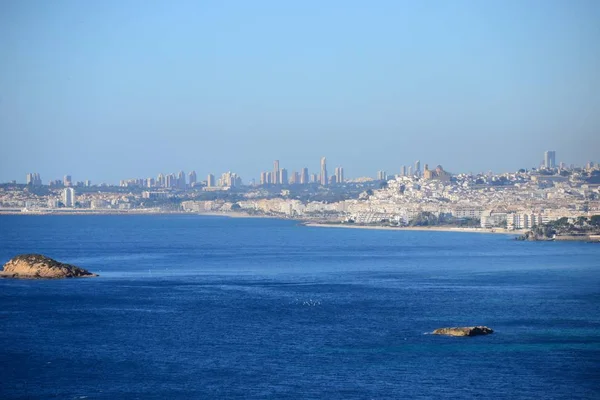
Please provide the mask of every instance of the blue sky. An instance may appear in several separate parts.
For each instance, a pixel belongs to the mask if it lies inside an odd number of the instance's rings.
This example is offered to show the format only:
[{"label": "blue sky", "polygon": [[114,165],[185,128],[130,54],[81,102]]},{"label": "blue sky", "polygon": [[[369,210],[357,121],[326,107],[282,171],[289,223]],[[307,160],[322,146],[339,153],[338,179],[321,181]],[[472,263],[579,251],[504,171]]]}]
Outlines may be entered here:
[{"label": "blue sky", "polygon": [[344,165],[347,177],[373,175],[381,168],[391,173],[416,160],[456,172],[501,171],[536,166],[547,149],[557,150],[557,160],[575,164],[600,159],[600,2],[595,0],[411,1],[78,1],[0,1],[0,181],[24,180],[27,172],[40,172],[44,181],[72,174],[74,179],[113,182],[126,178],[156,176],[159,172],[196,171],[200,176],[232,170],[247,181],[272,168],[272,161],[279,158],[281,166],[295,171],[305,166],[316,173],[320,157],[327,156],[329,168]]}]

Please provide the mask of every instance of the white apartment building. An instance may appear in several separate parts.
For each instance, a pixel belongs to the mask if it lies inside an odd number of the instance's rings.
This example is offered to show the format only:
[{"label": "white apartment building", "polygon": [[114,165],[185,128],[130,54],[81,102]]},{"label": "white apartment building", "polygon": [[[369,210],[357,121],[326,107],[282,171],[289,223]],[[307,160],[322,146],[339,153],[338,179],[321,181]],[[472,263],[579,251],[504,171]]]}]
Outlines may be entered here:
[{"label": "white apartment building", "polygon": [[74,207],[75,203],[75,191],[73,188],[69,187],[63,190],[63,203],[65,207]]}]

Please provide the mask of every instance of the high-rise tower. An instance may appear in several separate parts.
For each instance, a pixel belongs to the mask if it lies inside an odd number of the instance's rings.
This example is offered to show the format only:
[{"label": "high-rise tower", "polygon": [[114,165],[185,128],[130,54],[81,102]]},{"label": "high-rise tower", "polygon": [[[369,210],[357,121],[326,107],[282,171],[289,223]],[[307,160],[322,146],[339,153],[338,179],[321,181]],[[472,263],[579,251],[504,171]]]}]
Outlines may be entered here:
[{"label": "high-rise tower", "polygon": [[189,174],[188,178],[189,182],[189,186],[192,187],[196,184],[197,180],[197,176],[195,171],[191,171]]},{"label": "high-rise tower", "polygon": [[287,185],[288,183],[288,176],[287,169],[284,168],[280,170],[280,173],[278,179],[279,184],[283,185]]},{"label": "high-rise tower", "polygon": [[281,183],[280,178],[280,173],[279,160],[275,160],[274,162],[273,177],[273,184],[279,184]]},{"label": "high-rise tower", "polygon": [[181,170],[178,174],[177,181],[177,187],[183,189],[185,189],[186,185],[186,176],[184,172],[182,171]]},{"label": "high-rise tower", "polygon": [[308,184],[309,182],[309,175],[308,168],[302,168],[300,179],[300,184]]},{"label": "high-rise tower", "polygon": [[69,187],[63,190],[63,203],[65,207],[73,207],[75,203],[75,191],[73,188]]},{"label": "high-rise tower", "polygon": [[335,170],[336,183],[338,184],[342,184],[344,181],[344,172],[343,167],[337,167]]},{"label": "high-rise tower", "polygon": [[556,166],[556,152],[554,151],[546,151],[544,154],[544,167],[547,169],[554,169]]},{"label": "high-rise tower", "polygon": [[323,186],[327,186],[328,182],[327,170],[326,165],[326,157],[322,157],[321,160],[320,179],[320,184]]},{"label": "high-rise tower", "polygon": [[215,176],[212,174],[208,174],[207,179],[207,187],[212,188],[210,187],[215,187]]}]

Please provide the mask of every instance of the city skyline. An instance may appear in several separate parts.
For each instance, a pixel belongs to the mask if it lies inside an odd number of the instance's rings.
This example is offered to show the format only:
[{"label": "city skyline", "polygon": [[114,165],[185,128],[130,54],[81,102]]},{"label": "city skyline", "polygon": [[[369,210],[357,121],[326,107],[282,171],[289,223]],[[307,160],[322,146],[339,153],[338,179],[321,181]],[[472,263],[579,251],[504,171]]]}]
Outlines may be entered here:
[{"label": "city skyline", "polygon": [[[342,183],[348,179],[355,179],[372,178],[380,180],[395,176],[423,176],[423,171],[420,160],[414,161],[413,166],[409,163],[400,165],[397,169],[389,171],[383,170],[378,170],[369,175],[347,177],[343,166],[339,165],[334,168],[333,174],[328,174],[326,157],[320,157],[320,169],[312,173],[308,167],[303,167],[297,170],[281,168],[280,160],[273,160],[273,171],[261,171],[258,177],[248,177],[244,180],[243,175],[229,170],[221,174],[221,178],[216,180],[214,171],[203,174],[197,174],[195,169],[187,173],[183,171],[168,173],[159,172],[156,177],[150,176],[134,178],[122,178],[117,182],[100,181],[95,183],[110,185],[123,186],[130,184],[147,187],[182,188],[193,187],[195,183],[204,184],[209,187],[221,187],[223,182],[236,182],[245,185],[266,185],[277,186],[281,185],[318,183],[322,186]],[[561,161],[557,162],[555,150],[545,150],[541,161],[536,166],[529,168],[518,168],[514,171],[479,171],[474,173],[470,171],[451,171],[447,169],[443,173],[460,174],[469,174],[510,173],[522,169],[527,170],[545,168],[549,169],[583,167],[600,164],[599,162],[591,160],[581,164],[571,164]],[[64,187],[81,186],[87,187],[92,186],[92,181],[88,179],[75,181],[70,174],[64,175],[63,179],[49,179],[44,182],[40,172],[27,172],[24,183],[35,185],[66,186]],[[23,183],[18,179],[12,179],[1,183]],[[439,162],[431,164],[440,166]],[[429,164],[424,163],[426,170]],[[207,179],[202,179],[203,175]]]},{"label": "city skyline", "polygon": [[[571,162],[562,158],[563,150],[558,151],[560,158],[556,158],[556,151],[548,150],[541,153],[539,148],[535,151],[538,157],[532,156],[526,163],[516,163],[516,167],[512,169],[497,170],[490,168],[485,168],[478,170],[459,170],[452,167],[456,162],[443,163],[438,160],[432,160],[429,165],[443,165],[447,171],[454,173],[469,173],[473,174],[493,172],[498,173],[515,171],[521,169],[533,169],[544,165],[551,159],[554,166],[558,167],[560,163],[569,166],[575,165],[584,166],[589,162],[600,163],[600,153],[594,158]],[[418,175],[422,172],[421,162],[418,158],[412,161],[406,160],[395,163],[389,168],[381,168],[377,165],[359,168],[353,165],[344,171],[344,175],[352,179],[366,177],[378,177],[381,171],[387,172],[392,175],[414,173]],[[47,182],[70,176],[63,171],[53,175],[42,169],[37,169],[29,167],[17,176],[7,175],[4,170],[0,170],[0,184],[14,181],[21,182],[21,177],[25,175],[24,182],[27,183],[29,179],[39,179],[39,175],[43,175],[43,180]],[[116,184],[125,179],[139,179],[143,177],[150,178],[147,172],[143,172],[136,178],[127,173],[117,174],[115,179],[103,178],[114,173],[104,174],[100,171],[91,176],[85,174],[86,164],[77,167],[77,179],[83,182],[89,181],[108,184]],[[309,175],[316,172],[317,180],[321,181],[321,172],[320,161],[327,157],[319,156],[316,161],[311,159],[310,163],[298,161],[298,157],[293,157],[295,164],[290,167],[290,163],[286,161],[286,171],[289,175],[297,171],[302,178],[302,170],[308,167]],[[226,166],[238,164],[234,161],[221,160],[220,165],[226,165],[222,169],[209,167],[206,171],[195,168],[166,168],[163,172],[159,172],[152,178],[161,173],[174,174],[176,175],[183,171],[198,172],[201,181],[206,180],[205,174],[221,174],[217,170],[228,171],[233,171],[237,169]],[[256,167],[257,163],[252,161],[253,170],[259,170],[255,175],[247,173],[242,170],[238,175],[244,177],[246,182],[254,180],[260,183],[261,175],[265,170]],[[334,169],[348,164],[336,160]],[[272,174],[278,166],[279,158],[274,163]],[[139,170],[145,171],[149,168],[144,166],[139,166]],[[363,175],[354,171],[366,171]],[[50,171],[59,169],[54,166]],[[403,167],[407,168],[402,174]],[[124,178],[125,174],[131,178]],[[32,175],[39,174],[36,178]],[[332,173],[327,173],[329,178]],[[350,175],[346,171],[352,171]]]},{"label": "city skyline", "polygon": [[[476,224],[482,228],[530,229],[536,225],[565,220],[576,222],[600,212],[600,164],[589,162],[586,166],[571,168],[562,162],[556,164],[556,150],[546,150],[539,170],[522,170],[500,174],[458,174],[453,176],[440,165],[430,168],[427,162],[415,161],[413,165],[401,167],[409,174],[391,175],[382,170],[378,171],[378,179],[345,181],[343,167],[336,167],[323,187],[327,160],[322,157],[323,169],[320,177],[315,173],[310,174],[311,185],[295,185],[287,187],[287,171],[277,159],[273,163],[274,169],[262,175],[281,176],[281,183],[262,183],[266,186],[243,185],[240,177],[234,172],[224,172],[217,181],[212,173],[207,176],[208,185],[194,186],[195,171],[161,174],[155,178],[124,180],[119,187],[89,187],[89,181],[77,181],[70,175],[44,189],[18,185],[3,186],[0,192],[0,213],[14,214],[81,213],[193,213],[216,212],[226,214],[233,212],[239,215],[267,215],[311,220],[323,218],[340,223],[374,224],[381,223],[403,226],[434,223]],[[301,173],[291,172],[290,185],[306,178],[308,172],[306,168]],[[31,186],[41,185],[40,173],[27,174]]]},{"label": "city skyline", "polygon": [[319,171],[318,159],[324,155],[337,164],[346,166],[348,176],[366,176],[378,170],[394,171],[417,158],[434,161],[451,171],[507,171],[539,165],[539,148],[560,149],[561,161],[580,165],[599,158],[600,130],[599,30],[600,3],[581,0],[544,2],[544,6],[513,0],[496,3],[461,1],[451,4],[439,1],[432,6],[418,3],[383,1],[376,7],[342,2],[308,3],[181,2],[176,8],[150,3],[141,8],[133,3],[59,1],[42,8],[27,0],[0,3],[0,46],[4,62],[0,64],[0,181],[9,181],[35,170],[55,179],[70,171],[96,182],[148,175],[148,165],[159,171],[233,171],[256,179],[263,168],[256,160],[286,160],[287,171]]}]

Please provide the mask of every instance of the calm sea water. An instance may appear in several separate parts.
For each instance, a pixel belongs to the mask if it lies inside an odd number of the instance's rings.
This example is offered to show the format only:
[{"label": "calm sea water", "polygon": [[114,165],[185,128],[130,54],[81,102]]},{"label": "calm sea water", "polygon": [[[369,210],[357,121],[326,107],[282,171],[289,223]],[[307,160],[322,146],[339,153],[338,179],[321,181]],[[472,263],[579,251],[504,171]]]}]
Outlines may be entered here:
[{"label": "calm sea water", "polygon": [[[189,216],[0,216],[0,259],[2,263],[18,253],[36,252],[98,272],[102,277],[92,279],[44,281],[0,280],[0,398],[81,399],[376,399],[472,397],[519,399],[600,399],[600,245],[581,243],[525,243],[504,235],[307,228],[290,221]],[[451,338],[425,334],[441,326],[484,324],[496,330],[494,335],[470,338]]]}]

